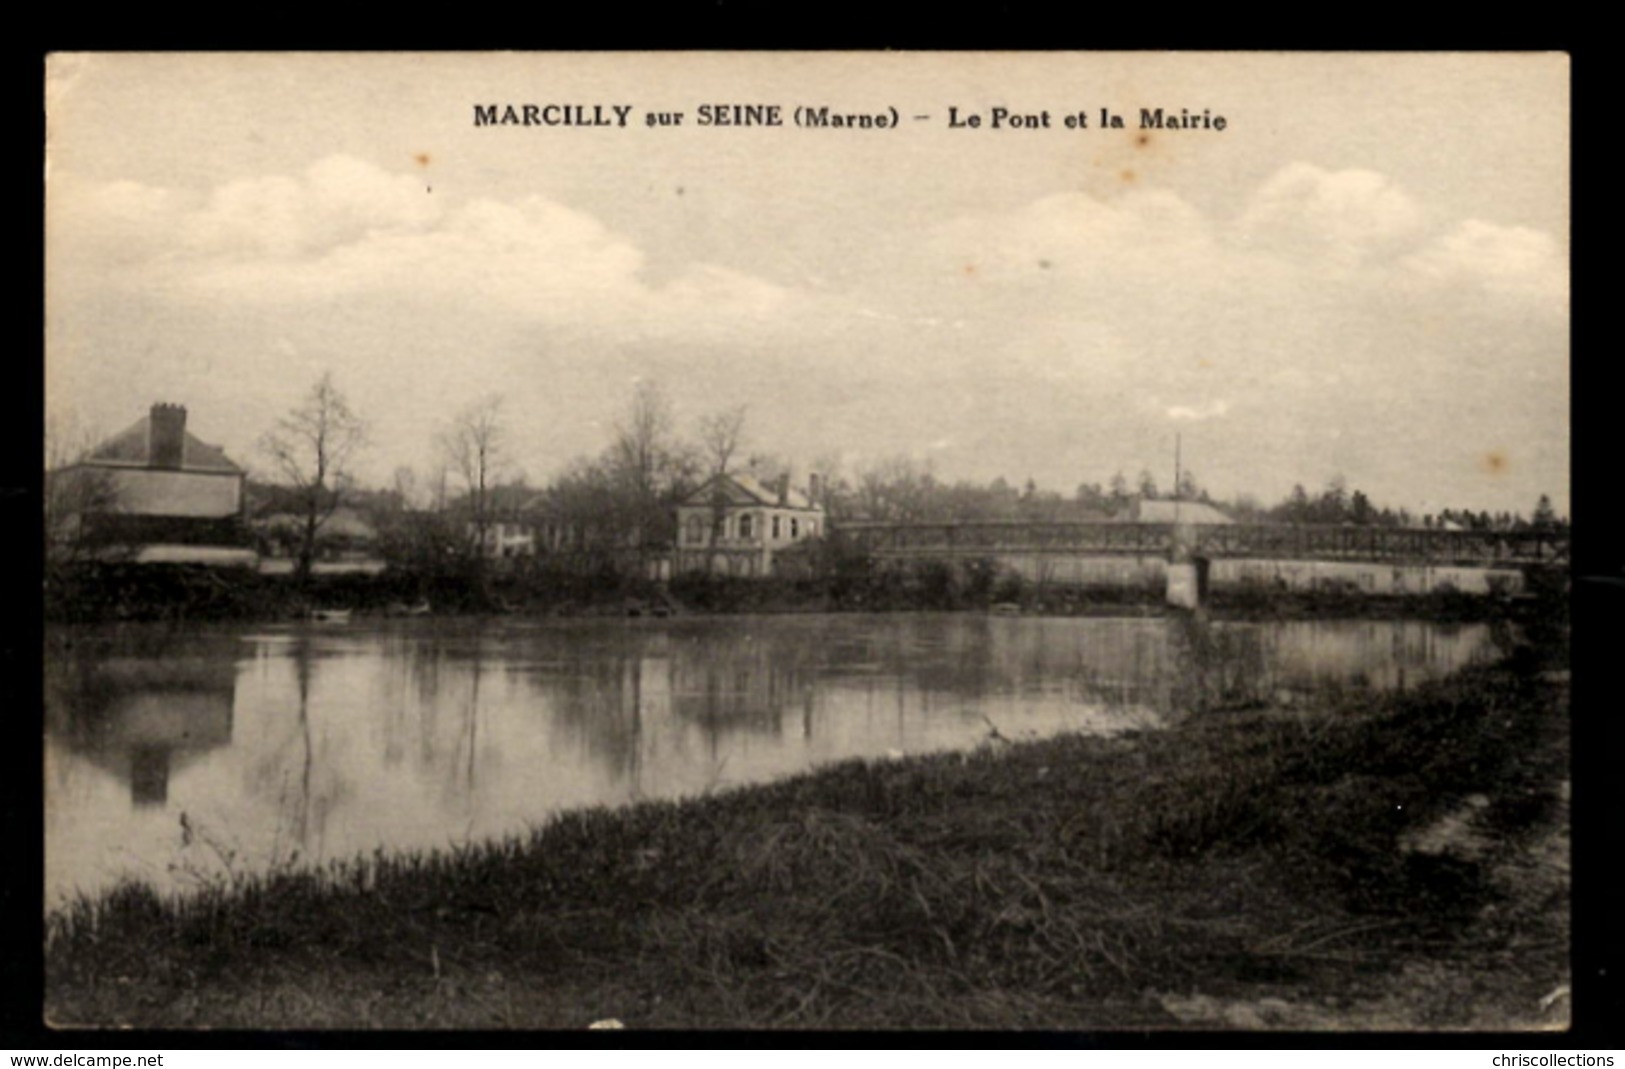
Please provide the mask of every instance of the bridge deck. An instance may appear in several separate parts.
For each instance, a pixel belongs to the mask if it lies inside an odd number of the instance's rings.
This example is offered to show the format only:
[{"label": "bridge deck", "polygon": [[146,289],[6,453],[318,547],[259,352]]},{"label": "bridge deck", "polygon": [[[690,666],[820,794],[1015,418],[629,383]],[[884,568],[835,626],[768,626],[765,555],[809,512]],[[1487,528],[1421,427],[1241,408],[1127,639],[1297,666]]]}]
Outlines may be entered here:
[{"label": "bridge deck", "polygon": [[969,522],[904,524],[855,522],[832,525],[832,537],[861,552],[889,558],[915,558],[1044,553],[1168,556],[1177,550],[1206,558],[1251,558],[1468,565],[1567,564],[1569,557],[1569,535],[1551,531],[1470,531],[1318,525],[1200,525],[994,521]]}]

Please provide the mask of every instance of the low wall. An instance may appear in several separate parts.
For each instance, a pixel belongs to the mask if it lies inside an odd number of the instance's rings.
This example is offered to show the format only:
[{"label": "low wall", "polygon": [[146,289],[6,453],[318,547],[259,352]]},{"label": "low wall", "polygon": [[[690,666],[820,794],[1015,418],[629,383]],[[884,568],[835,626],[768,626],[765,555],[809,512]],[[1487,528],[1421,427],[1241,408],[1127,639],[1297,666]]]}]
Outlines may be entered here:
[{"label": "low wall", "polygon": [[1289,560],[1218,559],[1211,562],[1208,589],[1218,591],[1261,588],[1294,591],[1332,590],[1385,596],[1421,595],[1451,592],[1485,595],[1495,593],[1513,594],[1523,592],[1526,583],[1521,569],[1375,563]]},{"label": "low wall", "polygon": [[[312,562],[311,574],[322,575],[364,574],[369,575],[381,574],[387,567],[386,561],[375,559],[354,559],[350,560],[317,560]],[[296,569],[297,562],[290,558],[280,558],[264,557],[259,560],[258,569],[262,575],[292,575]]]},{"label": "low wall", "polygon": [[1168,563],[1161,557],[1143,557],[1118,555],[1084,556],[1031,553],[1027,554],[998,554],[996,558],[1001,569],[1021,575],[1026,580],[1038,585],[1047,584],[1087,588],[1142,589],[1160,592],[1167,583]]},{"label": "low wall", "polygon": [[[1451,592],[1478,595],[1523,593],[1526,585],[1523,571],[1512,566],[1499,568],[1370,562],[1240,559],[1212,559],[1207,576],[1207,591],[1220,593],[1246,591],[1325,592],[1386,596],[1428,595]],[[1107,555],[1078,555],[1062,553],[994,553],[982,559],[993,559],[1001,572],[1015,574],[1036,585],[1122,590],[1144,590],[1160,595],[1168,589],[1172,566],[1161,556]],[[903,559],[892,556],[889,563],[900,564]]]}]

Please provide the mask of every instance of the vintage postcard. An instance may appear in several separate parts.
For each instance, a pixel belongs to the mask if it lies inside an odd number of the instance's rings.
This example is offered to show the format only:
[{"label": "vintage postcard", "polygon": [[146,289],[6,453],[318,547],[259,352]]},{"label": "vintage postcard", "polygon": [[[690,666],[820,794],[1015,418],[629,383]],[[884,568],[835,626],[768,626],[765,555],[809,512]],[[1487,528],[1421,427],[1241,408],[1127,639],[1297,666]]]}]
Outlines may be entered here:
[{"label": "vintage postcard", "polygon": [[54,1028],[967,1028],[1076,1030],[1549,1030],[1569,1025],[1569,59],[1557,54],[852,53],[53,54],[47,62],[45,850],[46,1018]]}]

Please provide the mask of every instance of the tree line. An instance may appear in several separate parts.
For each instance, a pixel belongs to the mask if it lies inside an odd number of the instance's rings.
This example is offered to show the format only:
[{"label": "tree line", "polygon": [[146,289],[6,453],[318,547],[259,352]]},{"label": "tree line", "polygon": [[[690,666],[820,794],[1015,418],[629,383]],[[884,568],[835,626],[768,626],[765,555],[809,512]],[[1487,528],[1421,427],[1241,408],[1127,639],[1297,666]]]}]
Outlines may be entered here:
[{"label": "tree line", "polygon": [[[509,523],[540,535],[546,549],[609,559],[666,548],[676,540],[675,506],[712,481],[715,526],[725,517],[720,475],[748,473],[772,487],[790,470],[783,457],[751,449],[749,412],[743,405],[702,414],[685,432],[666,393],[653,381],[636,385],[601,452],[577,458],[545,486],[532,487],[517,461],[502,397],[490,394],[454,414],[435,434],[435,462],[426,473],[397,467],[387,488],[363,488],[353,473],[368,444],[368,424],[326,373],[258,442],[267,478],[250,481],[255,513],[283,518],[277,536],[300,576],[309,576],[327,526],[342,506],[362,511],[378,532],[378,550],[392,562],[423,569],[478,568],[500,554]],[[1130,478],[1121,470],[1105,482],[1080,482],[1070,495],[1042,488],[1030,477],[1018,485],[1000,477],[987,482],[940,479],[930,464],[905,457],[884,458],[845,470],[837,454],[825,454],[810,466],[819,477],[811,491],[832,521],[932,522],[990,520],[1085,522],[1130,518],[1136,501],[1174,499],[1210,504],[1240,522],[1492,530],[1567,529],[1544,494],[1529,515],[1447,508],[1426,515],[1376,502],[1338,475],[1313,494],[1300,483],[1281,501],[1268,505],[1245,493],[1226,500],[1211,495],[1190,469],[1180,470],[1175,491],[1163,491],[1149,468]],[[99,482],[47,480],[47,532],[78,510],[114,508],[111,488]],[[58,436],[46,458],[52,472],[71,461]],[[73,445],[82,456],[86,443],[82,436]]]},{"label": "tree line", "polygon": [[[484,569],[486,560],[501,556],[506,533],[521,524],[559,551],[608,560],[667,546],[675,539],[675,506],[713,477],[745,470],[768,482],[784,475],[786,463],[771,454],[745,452],[748,417],[745,407],[726,408],[701,416],[688,436],[681,433],[672,404],[657,383],[638,384],[600,454],[575,458],[557,477],[540,487],[530,485],[518,463],[502,398],[493,394],[454,414],[436,436],[436,463],[425,476],[405,467],[397,468],[387,489],[369,490],[356,486],[346,465],[326,463],[333,438],[317,428],[359,425],[345,405],[320,384],[278,431],[297,430],[298,450],[281,449],[290,436],[268,437],[262,446],[275,457],[298,456],[298,464],[280,467],[282,478],[261,493],[268,499],[295,489],[291,504],[304,519],[296,552],[300,574],[308,574],[321,524],[343,504],[365,510],[377,525],[385,558],[423,570]],[[342,414],[343,419],[324,419],[319,413]]]}]

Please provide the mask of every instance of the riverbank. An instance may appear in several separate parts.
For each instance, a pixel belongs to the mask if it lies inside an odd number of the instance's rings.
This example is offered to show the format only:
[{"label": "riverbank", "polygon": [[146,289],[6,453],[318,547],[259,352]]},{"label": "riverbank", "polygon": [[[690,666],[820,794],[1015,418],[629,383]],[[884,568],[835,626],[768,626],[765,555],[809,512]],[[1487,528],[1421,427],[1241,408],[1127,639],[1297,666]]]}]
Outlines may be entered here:
[{"label": "riverbank", "polygon": [[1510,661],[1398,696],[1192,719],[1172,729],[1107,738],[1074,736],[896,761],[848,762],[786,781],[693,800],[566,815],[525,839],[435,856],[378,858],[329,870],[240,880],[176,903],[127,887],[51,917],[46,1008],[52,1023],[157,1027],[578,1027],[609,1017],[635,1027],[1335,1028],[1556,1026],[1566,1021],[1566,1001],[1546,998],[1567,981],[1567,853],[1568,698],[1564,656],[1526,645]]},{"label": "riverbank", "polygon": [[[99,624],[129,622],[274,622],[309,618],[313,610],[346,609],[358,617],[491,615],[545,617],[862,612],[959,611],[1058,616],[1154,615],[1169,611],[1162,587],[1085,588],[1038,584],[988,570],[927,567],[910,571],[841,570],[824,576],[758,579],[685,574],[665,584],[618,574],[587,575],[531,570],[471,576],[402,573],[316,575],[303,582],[290,575],[196,566],[102,564],[61,571],[47,581],[45,620],[55,624]],[[1294,591],[1246,588],[1214,591],[1205,606],[1216,615],[1232,619],[1295,618],[1401,618],[1441,622],[1484,620],[1552,612],[1551,605],[1566,600],[1566,590],[1537,587],[1519,599],[1448,591],[1400,596],[1376,595],[1341,589]],[[1562,584],[1566,577],[1553,574],[1546,582]]]}]

